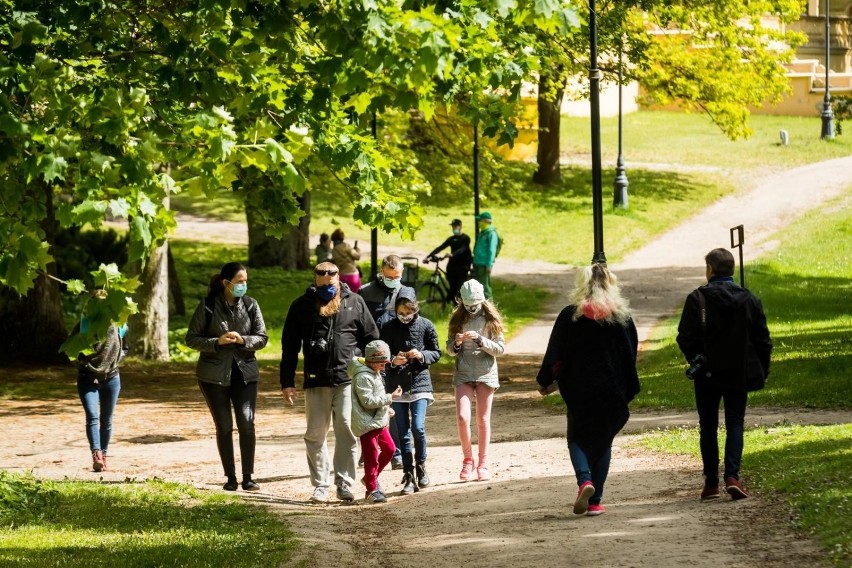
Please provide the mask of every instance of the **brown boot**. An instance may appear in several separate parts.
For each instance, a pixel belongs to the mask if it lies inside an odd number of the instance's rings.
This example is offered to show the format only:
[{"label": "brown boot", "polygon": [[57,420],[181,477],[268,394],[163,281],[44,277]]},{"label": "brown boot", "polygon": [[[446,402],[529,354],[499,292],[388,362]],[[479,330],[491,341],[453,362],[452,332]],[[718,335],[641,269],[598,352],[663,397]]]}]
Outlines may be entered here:
[{"label": "brown boot", "polygon": [[99,450],[92,451],[93,469],[96,472],[100,472],[105,469],[105,465],[103,453]]}]

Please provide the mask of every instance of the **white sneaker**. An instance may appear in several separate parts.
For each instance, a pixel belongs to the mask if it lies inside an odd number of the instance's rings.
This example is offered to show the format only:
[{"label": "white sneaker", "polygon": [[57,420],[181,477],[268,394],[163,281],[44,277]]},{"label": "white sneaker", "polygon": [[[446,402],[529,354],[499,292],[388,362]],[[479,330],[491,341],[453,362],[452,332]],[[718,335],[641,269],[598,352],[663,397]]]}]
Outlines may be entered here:
[{"label": "white sneaker", "polygon": [[328,501],[328,492],[326,487],[321,487],[317,486],[314,490],[312,495],[309,500],[316,503],[324,503]]}]

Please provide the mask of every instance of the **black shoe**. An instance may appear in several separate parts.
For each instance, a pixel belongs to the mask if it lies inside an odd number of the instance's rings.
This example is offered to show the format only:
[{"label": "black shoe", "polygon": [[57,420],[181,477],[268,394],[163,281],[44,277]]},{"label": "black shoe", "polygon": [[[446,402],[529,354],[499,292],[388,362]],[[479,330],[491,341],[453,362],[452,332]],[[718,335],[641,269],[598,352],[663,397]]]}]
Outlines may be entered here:
[{"label": "black shoe", "polygon": [[260,491],[260,486],[254,481],[250,479],[246,479],[248,480],[243,480],[242,484],[242,489],[245,491],[249,491],[253,492],[256,491]]},{"label": "black shoe", "polygon": [[416,472],[417,483],[420,488],[424,488],[429,486],[430,482],[428,475],[425,469],[425,462],[421,462],[416,465],[415,473]]},{"label": "black shoe", "polygon": [[403,477],[401,482],[403,485],[401,492],[402,495],[409,495],[420,490],[415,482],[414,476],[412,472],[406,472]]},{"label": "black shoe", "polygon": [[229,477],[227,481],[223,486],[223,489],[227,491],[236,491],[238,487],[238,483],[236,477]]},{"label": "black shoe", "polygon": [[391,466],[392,470],[395,470],[404,469],[403,461],[402,460],[401,456],[399,457],[395,457],[392,459]]},{"label": "black shoe", "polygon": [[336,495],[337,493],[337,498],[343,501],[354,501],[354,496],[350,489],[345,485],[342,484],[337,487]]}]

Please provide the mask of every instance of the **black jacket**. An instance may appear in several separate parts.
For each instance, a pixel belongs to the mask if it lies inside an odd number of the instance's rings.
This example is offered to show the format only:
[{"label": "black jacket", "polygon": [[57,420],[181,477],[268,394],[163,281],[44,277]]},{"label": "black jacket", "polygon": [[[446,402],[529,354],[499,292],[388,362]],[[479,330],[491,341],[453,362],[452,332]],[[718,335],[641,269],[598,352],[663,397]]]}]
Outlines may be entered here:
[{"label": "black jacket", "polygon": [[447,269],[447,273],[469,271],[472,261],[472,254],[470,246],[471,238],[467,235],[462,233],[458,235],[453,235],[445,240],[442,244],[434,249],[429,256],[435,256],[445,248],[450,247],[450,252],[451,256],[448,262]]},{"label": "black jacket", "polygon": [[635,364],[638,345],[637,331],[631,319],[624,325],[596,321],[584,317],[574,320],[575,306],[568,306],[562,310],[555,322],[537,380],[542,387],[549,386],[555,378],[567,409],[569,442],[576,442],[594,457],[611,444],[615,436],[626,423],[629,417],[628,403],[640,392],[640,386]]},{"label": "black jacket", "polygon": [[[246,383],[259,381],[259,370],[255,352],[264,348],[268,342],[265,323],[257,301],[249,297],[244,297],[231,306],[227,303],[224,294],[220,292],[214,297],[212,314],[206,313],[207,301],[201,300],[190,321],[185,338],[186,345],[201,352],[196,368],[197,378],[201,381],[226,386],[231,384],[232,374],[242,374],[242,380]],[[218,338],[227,331],[237,331],[243,337],[245,344],[218,345]],[[234,372],[235,365],[239,373]]]},{"label": "black jacket", "polygon": [[[763,388],[769,369],[772,344],[762,305],[759,299],[750,292],[731,281],[713,281],[692,292],[686,299],[678,329],[677,343],[689,363],[699,354],[705,355],[710,375],[695,380],[711,380],[717,387],[751,391]],[[702,328],[698,292],[704,295],[707,313],[706,318],[706,333]]]},{"label": "black jacket", "polygon": [[[332,317],[324,318],[319,315],[319,301],[314,286],[309,287],[304,294],[291,303],[285,322],[282,335],[282,357],[280,365],[280,383],[283,388],[294,387],[299,351],[304,354],[304,388],[345,385],[351,383],[346,371],[349,360],[355,356],[361,356],[367,343],[379,337],[378,329],[362,297],[352,293],[346,283],[341,283],[341,304],[339,312]],[[311,347],[311,343],[323,339],[330,346],[326,352],[321,353]]]},{"label": "black jacket", "polygon": [[[439,360],[442,354],[438,342],[437,332],[432,322],[418,314],[412,322],[404,324],[395,317],[383,326],[380,333],[382,339],[388,344],[392,357],[400,352],[406,352],[412,349],[416,349],[422,353],[424,358],[423,362],[412,360],[398,367],[391,365],[386,366],[385,386],[388,393],[393,392],[400,385],[404,391],[414,394],[428,392],[434,392],[429,371],[429,366]],[[414,298],[414,291],[409,288],[399,294],[401,298]]]}]

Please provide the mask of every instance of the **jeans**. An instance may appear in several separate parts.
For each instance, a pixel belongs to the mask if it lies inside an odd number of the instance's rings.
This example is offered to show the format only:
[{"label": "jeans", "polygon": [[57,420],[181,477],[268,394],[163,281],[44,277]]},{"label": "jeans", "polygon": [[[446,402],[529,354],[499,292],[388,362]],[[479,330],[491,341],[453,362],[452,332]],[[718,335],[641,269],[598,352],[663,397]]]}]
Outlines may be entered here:
[{"label": "jeans", "polygon": [[105,381],[100,379],[96,384],[94,377],[78,376],[77,383],[77,390],[85,412],[86,420],[86,433],[91,451],[101,450],[106,455],[112,433],[112,419],[121,387],[120,377],[117,373],[113,378]]},{"label": "jeans", "polygon": [[747,392],[720,388],[699,378],[695,382],[695,399],[699,417],[700,445],[706,487],[716,487],[719,483],[718,471],[719,463],[718,432],[720,402],[724,399],[724,407],[726,434],[724,456],[724,477],[733,477],[738,480],[744,444],[743,440],[744,422],[747,400]]},{"label": "jeans", "polygon": [[588,502],[592,504],[600,504],[602,497],[604,485],[607,477],[611,459],[611,447],[606,447],[599,456],[592,456],[583,449],[580,445],[575,442],[569,442],[568,447],[571,461],[574,469],[578,487],[584,483],[590,481],[595,488],[595,492]]},{"label": "jeans", "polygon": [[234,380],[229,387],[200,381],[199,386],[206,401],[215,425],[217,445],[225,476],[236,477],[233,438],[233,423],[231,409],[233,405],[238,430],[242,470],[243,477],[250,479],[253,473],[256,441],[254,419],[258,388],[258,382],[245,383],[241,380]]},{"label": "jeans", "polygon": [[364,458],[364,483],[368,494],[376,490],[378,485],[378,476],[384,469],[390,461],[395,449],[394,443],[387,428],[383,427],[363,434],[360,438],[362,451]]},{"label": "jeans", "polygon": [[427,455],[427,447],[425,427],[426,415],[429,400],[424,398],[409,402],[393,402],[392,407],[395,413],[394,418],[399,436],[403,461],[404,471],[413,471],[414,457],[412,450],[412,439],[417,462],[422,463],[426,461]]},{"label": "jeans", "polygon": [[304,437],[311,480],[313,487],[329,487],[330,468],[327,443],[328,427],[333,426],[335,441],[333,464],[335,475],[335,485],[351,487],[355,479],[358,442],[351,429],[352,386],[348,385],[333,387],[316,387],[305,389],[306,431]]}]

